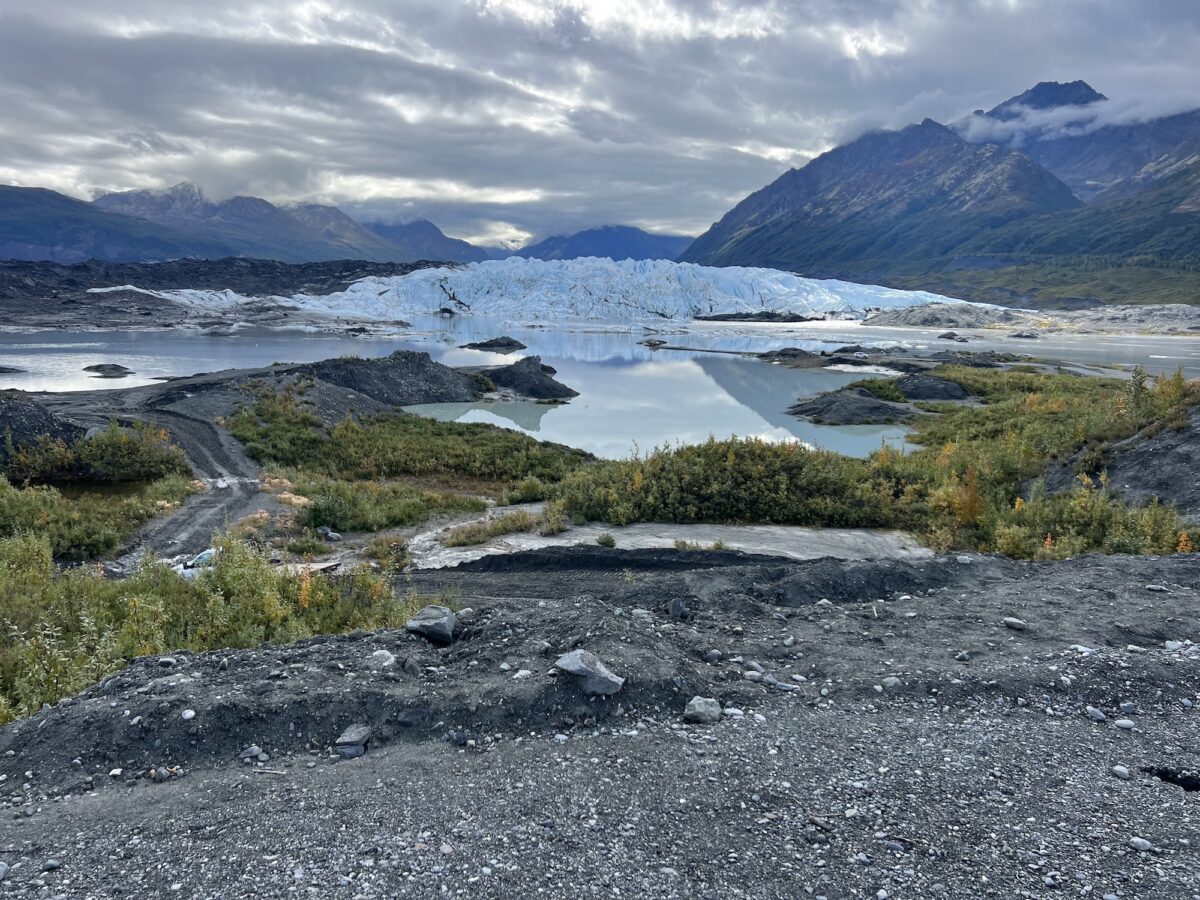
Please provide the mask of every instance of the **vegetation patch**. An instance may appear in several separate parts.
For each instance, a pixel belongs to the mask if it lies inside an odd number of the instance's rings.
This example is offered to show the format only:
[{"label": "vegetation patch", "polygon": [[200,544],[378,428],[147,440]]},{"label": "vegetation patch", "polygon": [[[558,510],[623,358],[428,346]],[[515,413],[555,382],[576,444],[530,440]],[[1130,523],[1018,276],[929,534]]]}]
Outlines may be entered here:
[{"label": "vegetation patch", "polygon": [[478,497],[443,491],[420,490],[402,482],[354,482],[324,477],[306,478],[298,475],[294,488],[311,501],[300,509],[298,518],[301,524],[313,529],[323,526],[339,531],[378,531],[390,528],[415,526],[437,512],[483,512],[487,503]]},{"label": "vegetation patch", "polygon": [[44,437],[36,443],[14,446],[11,435],[6,435],[3,474],[11,483],[22,484],[68,483],[111,484],[150,481],[171,476],[189,475],[191,470],[183,451],[171,443],[166,430],[140,422],[127,428],[110,421],[109,426],[92,437],[81,437],[70,443],[58,438]]},{"label": "vegetation patch", "polygon": [[870,393],[878,399],[898,403],[907,403],[908,399],[902,392],[893,378],[878,377],[859,380],[852,382],[845,386],[844,390],[862,389]]},{"label": "vegetation patch", "polygon": [[154,516],[170,512],[198,488],[190,479],[176,475],[160,479],[147,485],[120,490],[89,489],[81,488],[64,493],[68,489],[49,486],[17,487],[0,476],[0,540],[32,533],[45,540],[54,558],[66,560],[82,560],[115,551],[139,527]]},{"label": "vegetation patch", "polygon": [[181,650],[198,652],[215,649],[252,647],[267,642],[285,643],[310,636],[401,625],[424,601],[414,596],[396,596],[389,570],[379,574],[364,566],[342,575],[291,571],[276,567],[242,541],[221,540],[214,563],[188,582],[160,564],[147,564],[125,581],[109,580],[86,566],[63,571],[54,566],[52,544],[45,535],[28,533],[0,540],[0,722],[36,711],[42,705],[72,695],[136,657]]},{"label": "vegetation patch", "polygon": [[225,423],[253,457],[277,470],[283,477],[271,482],[287,486],[288,504],[297,508],[296,524],[309,530],[324,526],[339,532],[372,532],[418,525],[435,515],[449,513],[479,513],[487,510],[486,498],[508,497],[508,502],[544,499],[553,484],[592,458],[587,453],[484,424],[447,423],[405,414],[386,414],[360,421],[349,418],[329,428],[304,404],[302,385],[279,393],[264,392]]},{"label": "vegetation patch", "polygon": [[493,538],[509,534],[532,531],[539,525],[539,519],[526,510],[518,510],[470,523],[450,529],[441,539],[443,544],[450,547],[471,546],[482,544]]},{"label": "vegetation patch", "polygon": [[583,451],[540,441],[519,433],[482,424],[446,422],[405,414],[385,414],[362,421],[349,418],[327,429],[293,391],[261,396],[253,406],[243,407],[227,423],[232,433],[242,441],[253,458],[276,467],[293,467],[311,473],[349,480],[393,479],[409,477],[439,478],[451,483],[508,486],[528,477],[554,482],[592,458]]},{"label": "vegetation patch", "polygon": [[1191,545],[1181,539],[1185,525],[1169,506],[1130,507],[1109,492],[1103,479],[1090,478],[1065,495],[1047,496],[1033,482],[1055,461],[1065,460],[1082,448],[1099,448],[1156,422],[1180,420],[1183,410],[1200,401],[1200,387],[1178,374],[1151,382],[1139,371],[1130,381],[946,366],[935,371],[985,401],[978,407],[941,406],[942,415],[916,419],[913,440],[923,446],[907,455],[885,446],[864,461],[792,444],[747,439],[711,440],[700,445],[661,449],[629,460],[601,462],[572,472],[555,488],[569,516],[618,524],[637,522],[767,523],[845,527],[897,527],[917,532],[935,549],[968,548],[1026,558],[1063,557],[1083,552],[1170,553]]}]

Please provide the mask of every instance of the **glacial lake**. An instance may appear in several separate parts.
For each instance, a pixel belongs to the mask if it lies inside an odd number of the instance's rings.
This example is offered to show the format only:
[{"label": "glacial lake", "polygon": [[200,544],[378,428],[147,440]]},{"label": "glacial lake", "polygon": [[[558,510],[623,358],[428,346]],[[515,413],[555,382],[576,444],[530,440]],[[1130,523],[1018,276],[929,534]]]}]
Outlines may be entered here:
[{"label": "glacial lake", "polygon": [[[1029,342],[993,333],[963,331],[972,340],[968,346],[937,340],[935,332],[864,327],[852,322],[773,325],[734,323],[695,323],[653,330],[638,327],[613,329],[598,323],[511,324],[478,317],[416,321],[410,329],[386,335],[358,335],[297,330],[240,329],[220,336],[183,328],[169,331],[0,333],[0,364],[28,371],[0,377],[0,388],[40,391],[94,390],[150,383],[157,377],[261,366],[276,362],[305,362],[345,355],[383,356],[397,349],[425,350],[437,361],[454,366],[505,364],[525,355],[538,355],[581,395],[563,406],[522,402],[425,405],[411,411],[447,420],[491,423],[614,458],[668,444],[695,443],[712,436],[755,436],[769,440],[796,440],[860,457],[885,444],[903,446],[904,428],[884,425],[835,427],[815,425],[789,416],[785,410],[798,399],[831,390],[862,376],[861,372],[787,369],[736,354],[790,346],[828,350],[848,343],[964,349],[996,349],[1094,364],[1143,365],[1153,373],[1182,367],[1188,377],[1200,377],[1200,339],[1132,336],[1052,336]],[[528,350],[508,355],[461,349],[457,345],[507,334],[528,345]],[[120,363],[137,374],[120,380],[95,379],[81,369],[97,363]],[[638,342],[652,337],[690,349],[654,351]]]}]

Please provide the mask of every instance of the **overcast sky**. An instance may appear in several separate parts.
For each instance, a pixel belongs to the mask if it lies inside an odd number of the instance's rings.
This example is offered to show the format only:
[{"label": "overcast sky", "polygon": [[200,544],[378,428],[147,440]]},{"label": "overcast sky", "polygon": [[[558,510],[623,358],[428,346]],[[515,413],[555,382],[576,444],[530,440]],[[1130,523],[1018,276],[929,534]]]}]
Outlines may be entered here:
[{"label": "overcast sky", "polygon": [[216,198],[244,192],[277,201],[308,199],[337,203],[358,217],[430,218],[454,235],[495,243],[618,221],[666,232],[699,233],[741,197],[833,145],[870,127],[897,126],[929,116],[945,122],[1020,92],[1040,80],[1085,80],[1127,109],[1138,104],[1200,103],[1200,5],[1194,0],[946,0],[355,0],[256,3],[245,0],[0,0],[0,182],[49,187],[87,199],[95,192],[194,181]]}]

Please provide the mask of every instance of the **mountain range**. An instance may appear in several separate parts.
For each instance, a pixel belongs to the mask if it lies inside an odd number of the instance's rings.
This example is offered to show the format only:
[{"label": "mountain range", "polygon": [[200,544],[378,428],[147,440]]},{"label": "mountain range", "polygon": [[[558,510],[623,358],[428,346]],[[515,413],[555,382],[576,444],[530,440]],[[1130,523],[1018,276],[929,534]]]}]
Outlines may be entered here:
[{"label": "mountain range", "polygon": [[[296,263],[335,260],[472,262],[511,256],[513,251],[476,245],[448,236],[429,220],[360,223],[336,207],[308,202],[278,206],[258,197],[238,196],[214,203],[194,184],[182,183],[169,188],[104,194],[89,204],[46,189],[0,186],[0,259],[47,260],[66,263],[95,259],[109,261],[151,261],[180,258],[250,257]],[[656,235],[629,226],[606,226],[568,235],[554,236],[518,252],[523,256],[558,260],[583,256],[611,256],[616,259],[675,258],[690,242],[690,238]]]},{"label": "mountain range", "polygon": [[935,291],[969,299],[1043,306],[1089,305],[1098,302],[1196,302],[1200,296],[1200,109],[1147,120],[1122,120],[1105,97],[1083,81],[1061,84],[1047,81],[994,107],[945,126],[930,120],[895,131],[874,131],[817,157],[745,198],[696,240],[680,258],[709,265],[773,266],[817,277],[834,277]]},{"label": "mountain range", "polygon": [[565,235],[555,235],[516,251],[515,256],[548,260],[562,260],[586,257],[606,257],[616,260],[676,259],[691,243],[693,238],[686,236],[652,234],[631,226],[608,225]]}]

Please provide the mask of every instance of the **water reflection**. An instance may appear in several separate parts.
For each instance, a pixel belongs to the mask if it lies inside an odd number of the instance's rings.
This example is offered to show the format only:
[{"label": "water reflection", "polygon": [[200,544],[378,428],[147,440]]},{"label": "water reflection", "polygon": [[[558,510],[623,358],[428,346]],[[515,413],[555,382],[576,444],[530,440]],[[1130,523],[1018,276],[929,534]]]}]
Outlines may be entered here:
[{"label": "water reflection", "polygon": [[[734,354],[796,345],[810,350],[829,349],[848,343],[946,348],[933,331],[870,328],[853,323],[754,324],[738,323],[683,323],[657,330],[638,326],[609,327],[593,322],[562,322],[550,328],[533,323],[508,323],[483,317],[429,318],[419,320],[402,332],[374,335],[247,329],[220,336],[184,329],[137,332],[52,332],[0,334],[0,364],[28,371],[0,376],[0,387],[27,390],[97,390],[151,383],[156,377],[268,365],[275,361],[306,362],[349,354],[375,358],[399,349],[423,350],[448,365],[500,365],[534,353],[559,370],[559,378],[582,393],[563,407],[531,403],[438,404],[419,411],[441,419],[490,422],[615,458],[665,444],[690,443],[728,435],[757,436],[770,440],[798,440],[855,455],[865,455],[885,443],[902,445],[904,429],[880,425],[837,427],[815,425],[792,418],[785,410],[798,399],[836,388],[858,377],[854,373],[788,369]],[[1032,342],[981,331],[954,349],[997,349],[1093,363],[1142,364],[1152,373],[1182,366],[1189,377],[1200,376],[1200,341],[1193,338],[1132,336],[1051,336]],[[528,345],[527,351],[508,355],[461,349],[457,345],[507,334]],[[133,369],[136,375],[120,380],[97,379],[81,370],[97,363],[117,363]],[[650,336],[687,349],[655,351],[639,343]]]}]

